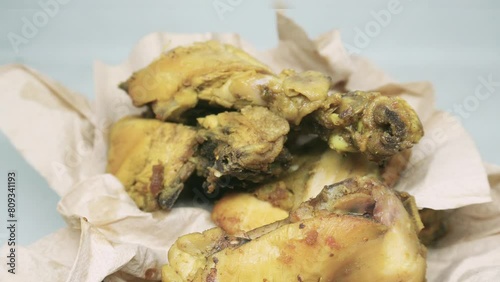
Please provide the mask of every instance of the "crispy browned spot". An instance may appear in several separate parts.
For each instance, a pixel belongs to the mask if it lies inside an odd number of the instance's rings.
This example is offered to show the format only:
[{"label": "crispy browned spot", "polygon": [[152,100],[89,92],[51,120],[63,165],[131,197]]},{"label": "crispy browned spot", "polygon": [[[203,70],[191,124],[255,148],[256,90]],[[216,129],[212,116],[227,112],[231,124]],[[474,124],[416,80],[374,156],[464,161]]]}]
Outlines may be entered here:
[{"label": "crispy browned spot", "polygon": [[216,282],[217,280],[217,269],[215,268],[211,268],[210,272],[206,279],[206,282]]},{"label": "crispy browned spot", "polygon": [[305,243],[309,245],[314,245],[317,241],[318,236],[318,232],[315,230],[311,230],[307,232],[305,239]]},{"label": "crispy browned spot", "polygon": [[285,252],[283,251],[281,251],[280,256],[279,255],[278,260],[284,263],[285,264],[289,264],[293,261],[293,257]]},{"label": "crispy browned spot", "polygon": [[332,236],[329,236],[328,238],[327,236],[326,243],[330,248],[337,249],[337,250],[340,249],[340,246]]},{"label": "crispy browned spot", "polygon": [[162,164],[160,163],[158,164],[153,166],[152,168],[153,172],[151,177],[150,190],[152,194],[156,196],[160,191],[163,187],[164,172],[164,168]]},{"label": "crispy browned spot", "polygon": [[239,218],[235,216],[231,216],[213,217],[212,215],[212,219],[217,226],[219,226],[224,229],[224,230],[230,234],[234,234],[242,231],[239,227],[241,222]]}]

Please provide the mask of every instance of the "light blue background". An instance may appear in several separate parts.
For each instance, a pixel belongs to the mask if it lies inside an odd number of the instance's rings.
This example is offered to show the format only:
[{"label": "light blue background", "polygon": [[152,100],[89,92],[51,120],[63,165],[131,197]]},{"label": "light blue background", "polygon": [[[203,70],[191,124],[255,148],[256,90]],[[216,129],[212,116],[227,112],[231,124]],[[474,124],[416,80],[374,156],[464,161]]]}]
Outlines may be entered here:
[{"label": "light blue background", "polygon": [[[24,63],[46,74],[93,100],[92,62],[97,59],[109,64],[116,64],[125,59],[136,42],[146,34],[157,31],[184,32],[237,32],[260,49],[272,48],[277,42],[274,11],[269,1],[234,0],[177,1],[120,1],[116,0],[98,1],[64,0],[68,4],[60,5],[59,10],[26,44],[20,45],[17,54],[7,36],[10,32],[21,34],[24,16],[31,21],[33,15],[42,10],[38,3],[50,0],[28,1],[8,1],[0,0],[0,64]],[[494,81],[500,82],[500,1],[400,0],[401,12],[392,16],[389,24],[371,38],[368,45],[360,50],[362,55],[368,57],[398,80],[402,81],[429,80],[435,84],[438,108],[447,110],[472,95],[479,82],[478,77],[493,76]],[[18,243],[27,245],[65,225],[56,211],[57,197],[44,180],[23,160],[3,134],[0,135],[0,236],[7,236],[3,226],[6,219],[6,175],[8,170],[16,170],[18,174]],[[339,28],[346,43],[354,45],[357,28],[364,30],[367,24],[374,19],[372,14],[387,8],[389,1],[320,1],[290,0],[285,2],[289,7],[287,14],[297,21],[313,38],[333,28]],[[484,160],[500,164],[500,125],[500,86],[496,86],[494,93],[477,107],[463,122],[475,140]],[[221,2],[237,4],[220,17],[214,6]],[[20,117],[24,109],[19,109]]]}]

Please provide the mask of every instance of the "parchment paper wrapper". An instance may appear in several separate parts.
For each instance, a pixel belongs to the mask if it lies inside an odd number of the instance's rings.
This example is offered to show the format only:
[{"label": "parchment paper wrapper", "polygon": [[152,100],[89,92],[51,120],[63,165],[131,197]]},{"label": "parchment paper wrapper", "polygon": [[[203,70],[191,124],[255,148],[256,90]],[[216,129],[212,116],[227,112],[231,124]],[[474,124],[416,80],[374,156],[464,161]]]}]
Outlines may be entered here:
[{"label": "parchment paper wrapper", "polygon": [[[450,209],[464,207],[454,212],[450,235],[440,248],[429,251],[428,281],[491,281],[490,277],[500,277],[500,168],[491,166],[484,167],[472,140],[456,119],[435,109],[432,85],[426,82],[398,84],[363,58],[349,56],[343,47],[338,31],[331,31],[314,40],[309,39],[303,30],[283,15],[278,15],[279,47],[260,53],[234,34],[188,34],[154,33],[143,38],[133,50],[128,60],[118,66],[108,66],[100,62],[95,63],[96,102],[91,103],[81,96],[27,67],[18,65],[0,67],[0,128],[31,165],[41,174],[61,197],[58,210],[67,222],[68,226],[27,247],[17,246],[17,275],[8,274],[6,263],[0,264],[0,281],[136,281],[160,279],[160,267],[167,262],[167,250],[178,237],[187,233],[204,230],[213,226],[206,210],[194,207],[176,208],[169,212],[146,213],[138,210],[121,185],[112,175],[105,174],[107,144],[106,137],[110,125],[121,117],[142,111],[133,107],[129,97],[116,86],[128,78],[132,72],[146,66],[162,52],[177,46],[205,40],[216,40],[240,47],[269,65],[277,72],[284,68],[303,70],[313,69],[329,74],[335,82],[344,81],[349,90],[378,90],[387,95],[401,95],[415,108],[424,124],[426,135],[414,149],[408,168],[396,188],[409,192],[415,196],[418,206],[436,209]],[[1,257],[6,257],[8,245],[1,247]],[[480,204],[491,201],[490,184],[494,203]]]}]

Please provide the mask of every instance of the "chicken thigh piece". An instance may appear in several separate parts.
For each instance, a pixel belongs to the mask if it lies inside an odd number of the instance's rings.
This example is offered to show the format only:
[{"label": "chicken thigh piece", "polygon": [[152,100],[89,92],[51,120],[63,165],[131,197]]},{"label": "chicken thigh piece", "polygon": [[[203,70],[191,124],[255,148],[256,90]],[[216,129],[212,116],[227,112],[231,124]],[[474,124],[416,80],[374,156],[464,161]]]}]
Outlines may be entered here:
[{"label": "chicken thigh piece", "polygon": [[192,158],[197,147],[196,130],[180,124],[166,123],[156,120],[133,117],[126,117],[114,124],[110,130],[107,171],[117,177],[124,186],[127,192],[141,210],[152,211],[161,209],[168,210],[172,207],[175,201],[182,190],[185,181],[195,169],[195,163]]}]

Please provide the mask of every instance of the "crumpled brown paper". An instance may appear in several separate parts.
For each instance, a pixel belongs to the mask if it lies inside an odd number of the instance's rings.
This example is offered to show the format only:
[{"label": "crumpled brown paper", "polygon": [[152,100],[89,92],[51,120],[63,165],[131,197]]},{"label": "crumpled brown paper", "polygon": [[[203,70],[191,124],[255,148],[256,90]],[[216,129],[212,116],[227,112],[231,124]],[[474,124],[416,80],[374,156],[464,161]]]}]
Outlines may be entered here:
[{"label": "crumpled brown paper", "polygon": [[[166,251],[181,234],[205,230],[213,225],[206,210],[193,207],[176,208],[169,212],[146,213],[138,210],[121,185],[113,176],[105,174],[108,127],[123,116],[140,112],[117,86],[134,71],[147,65],[163,51],[197,41],[215,40],[239,46],[269,65],[277,72],[286,67],[301,70],[313,69],[328,73],[335,82],[345,81],[347,89],[378,90],[387,95],[401,95],[418,111],[427,134],[414,149],[408,168],[397,187],[414,195],[419,206],[440,209],[462,208],[453,212],[450,237],[438,248],[429,250],[428,281],[477,281],[500,275],[500,168],[491,166],[484,167],[472,140],[458,121],[449,115],[435,110],[432,86],[425,82],[399,84],[361,57],[349,56],[342,45],[338,31],[331,31],[311,41],[302,29],[283,15],[278,15],[279,47],[260,53],[234,34],[188,34],[154,33],[143,38],[133,50],[128,60],[119,66],[108,66],[99,62],[95,63],[96,100],[94,104],[33,70],[19,65],[10,65],[0,68],[0,128],[31,165],[41,174],[61,197],[58,210],[69,225],[27,247],[18,247],[18,274],[8,274],[6,264],[0,264],[0,281],[136,281],[160,279],[160,267],[167,262]],[[2,257],[8,252],[5,244],[0,251]],[[481,204],[491,201],[490,184],[493,190],[493,203]],[[23,114],[23,118],[15,118],[20,109]]]}]

